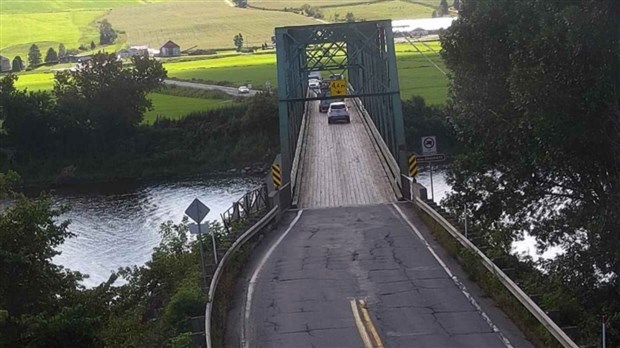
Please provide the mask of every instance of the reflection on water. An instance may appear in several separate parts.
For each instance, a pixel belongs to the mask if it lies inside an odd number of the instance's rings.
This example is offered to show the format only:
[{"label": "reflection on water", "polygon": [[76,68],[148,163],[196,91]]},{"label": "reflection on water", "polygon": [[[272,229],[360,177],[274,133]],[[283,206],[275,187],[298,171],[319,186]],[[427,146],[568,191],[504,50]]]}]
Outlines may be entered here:
[{"label": "reflection on water", "polygon": [[451,191],[451,187],[446,183],[446,169],[442,168],[437,168],[433,167],[432,179],[433,183],[433,189],[431,192],[431,178],[429,166],[426,164],[420,166],[420,170],[418,175],[416,178],[417,182],[424,186],[427,190],[428,199],[433,198],[433,201],[439,204],[444,197]]},{"label": "reflection on water", "polygon": [[[532,236],[526,233],[525,232],[523,240],[513,242],[512,247],[512,252],[517,254],[533,256],[531,257],[536,260],[540,258],[546,259],[553,258],[560,253],[562,253],[562,248],[558,247],[552,247],[543,253],[539,253],[536,247],[536,239]],[[451,186],[446,183],[446,169],[433,168],[433,187],[434,197],[433,201],[439,204],[451,191]],[[431,188],[430,171],[428,165],[421,165],[419,175],[416,177],[417,181],[427,189],[428,197],[431,198]]]},{"label": "reflection on water", "polygon": [[93,186],[86,189],[58,191],[54,193],[55,204],[68,204],[72,209],[62,216],[62,220],[71,220],[69,230],[77,236],[66,241],[60,248],[63,253],[55,258],[54,262],[70,269],[89,274],[90,278],[85,280],[84,285],[93,286],[107,280],[111,272],[120,267],[142,264],[150,259],[153,247],[160,243],[159,228],[160,224],[166,221],[180,222],[188,205],[197,197],[212,209],[206,220],[220,220],[220,214],[230,207],[232,203],[258,184],[254,179],[244,179],[219,179],[139,186],[135,187],[117,184]]}]

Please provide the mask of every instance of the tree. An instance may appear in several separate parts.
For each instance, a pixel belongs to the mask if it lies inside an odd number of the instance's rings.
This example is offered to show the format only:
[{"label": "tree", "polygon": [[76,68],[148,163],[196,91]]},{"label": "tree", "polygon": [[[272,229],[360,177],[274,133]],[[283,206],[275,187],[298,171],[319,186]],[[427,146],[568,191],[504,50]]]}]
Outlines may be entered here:
[{"label": "tree", "polygon": [[24,68],[24,63],[21,57],[20,56],[16,56],[12,62],[12,72],[19,72],[23,70]]},{"label": "tree", "polygon": [[63,57],[67,54],[66,51],[65,45],[62,43],[60,43],[58,49],[58,56],[59,58]]},{"label": "tree", "polygon": [[16,75],[8,75],[0,79],[0,118],[3,119],[2,127],[6,133],[6,139],[24,153],[36,153],[42,155],[49,149],[51,130],[50,121],[53,119],[52,114],[54,103],[50,94],[43,91],[28,91],[20,90],[15,87]]},{"label": "tree", "polygon": [[233,41],[237,51],[241,51],[242,47],[243,47],[244,39],[241,33],[237,33],[239,34],[235,35]]},{"label": "tree", "polygon": [[37,45],[36,44],[32,44],[29,50],[28,59],[29,64],[32,68],[42,63],[41,59],[42,59],[41,53]]},{"label": "tree", "polygon": [[116,32],[112,27],[112,26],[107,19],[103,19],[100,24],[99,30],[100,32],[100,44],[102,45],[115,43],[114,42],[118,36]]},{"label": "tree", "polygon": [[441,0],[440,3],[438,10],[438,16],[440,17],[448,14],[449,13],[447,0]]},{"label": "tree", "polygon": [[124,68],[123,63],[117,60],[115,54],[99,53],[94,55],[91,61],[79,70],[71,72],[61,72],[56,74],[53,93],[57,100],[60,113],[66,117],[70,117],[73,121],[68,121],[101,133],[107,140],[123,136],[123,132],[133,129],[142,121],[144,112],[151,108],[151,103],[146,95],[161,86],[163,80],[166,76],[166,72],[160,62],[144,57],[132,57],[132,68]]},{"label": "tree", "polygon": [[46,54],[45,61],[47,63],[58,62],[58,56],[56,52],[53,48],[50,47],[47,52]]},{"label": "tree", "polygon": [[[441,37],[443,59],[451,72],[449,113],[457,136],[466,150],[454,163],[449,177],[454,192],[445,203],[455,211],[468,202],[476,229],[486,232],[486,238],[498,249],[509,253],[512,241],[520,239],[524,232],[536,237],[540,251],[559,246],[564,252],[552,260],[538,263],[549,275],[575,293],[588,313],[572,317],[575,326],[591,329],[581,337],[596,337],[596,330],[589,322],[603,313],[620,313],[620,187],[620,63],[620,2],[612,0],[569,2],[565,1],[498,0],[494,1],[465,1],[461,3],[460,17]],[[609,346],[620,345],[620,329],[608,335]],[[608,327],[620,327],[620,317]]]},{"label": "tree", "polygon": [[64,212],[64,208],[55,208],[50,200],[45,196],[31,200],[22,195],[11,191],[11,186],[18,178],[15,173],[10,172],[6,174],[0,174],[0,196],[12,198],[12,204],[0,212],[0,265],[0,276],[7,281],[0,282],[0,308],[7,310],[10,316],[9,321],[3,333],[9,346],[25,346],[17,343],[22,339],[21,334],[28,326],[25,322],[29,321],[28,317],[42,313],[55,313],[78,287],[78,282],[83,277],[78,273],[69,271],[52,263],[52,258],[59,254],[57,247],[73,235],[67,230],[68,222],[57,222],[58,217]]},{"label": "tree", "polygon": [[356,20],[356,19],[353,13],[351,12],[347,12],[345,16],[345,21],[348,22],[355,22]]},{"label": "tree", "polygon": [[96,43],[95,45],[94,41],[91,41],[90,45],[90,49],[93,50],[96,48]]}]

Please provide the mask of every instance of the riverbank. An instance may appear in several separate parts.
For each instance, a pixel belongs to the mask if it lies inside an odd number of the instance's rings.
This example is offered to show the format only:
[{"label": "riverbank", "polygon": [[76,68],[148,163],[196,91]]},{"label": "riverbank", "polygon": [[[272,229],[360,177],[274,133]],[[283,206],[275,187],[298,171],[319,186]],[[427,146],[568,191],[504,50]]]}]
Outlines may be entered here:
[{"label": "riverbank", "polygon": [[0,152],[0,172],[11,170],[20,173],[22,187],[60,187],[109,182],[157,180],[173,180],[202,175],[243,174],[259,175],[265,173],[279,149],[277,101],[273,95],[266,94],[253,97],[243,103],[203,112],[192,113],[179,120],[161,119],[150,125],[142,125],[124,134],[106,138],[95,132],[76,133],[74,137],[60,136],[51,133],[32,150],[25,146],[20,147],[18,141],[8,137],[4,143],[11,145],[17,150],[12,153]]}]

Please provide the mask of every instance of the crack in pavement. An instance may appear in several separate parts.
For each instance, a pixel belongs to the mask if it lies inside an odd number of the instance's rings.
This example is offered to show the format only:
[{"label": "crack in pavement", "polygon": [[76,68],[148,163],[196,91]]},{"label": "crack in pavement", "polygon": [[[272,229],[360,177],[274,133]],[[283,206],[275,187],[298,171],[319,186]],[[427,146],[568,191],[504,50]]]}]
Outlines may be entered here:
[{"label": "crack in pavement", "polygon": [[283,332],[279,332],[280,335],[297,334],[302,333],[306,333],[314,337],[311,333],[325,331],[335,330],[348,329],[352,329],[352,328],[357,330],[357,328],[353,326],[334,327],[326,328],[322,328],[310,329],[307,323],[306,325],[306,329],[304,330],[300,330]]}]

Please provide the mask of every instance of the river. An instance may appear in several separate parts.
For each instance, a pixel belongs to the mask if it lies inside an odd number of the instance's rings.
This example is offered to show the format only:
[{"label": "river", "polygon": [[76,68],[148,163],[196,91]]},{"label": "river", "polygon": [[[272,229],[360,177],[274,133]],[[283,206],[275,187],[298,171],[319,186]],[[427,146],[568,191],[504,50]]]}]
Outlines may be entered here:
[{"label": "river", "polygon": [[62,254],[54,258],[54,262],[89,275],[83,284],[89,288],[107,280],[111,273],[120,267],[143,264],[150,259],[153,248],[160,243],[159,228],[161,223],[171,220],[176,223],[182,220],[186,207],[197,197],[211,209],[205,220],[219,220],[220,214],[229,208],[231,203],[259,184],[255,178],[227,178],[176,182],[133,185],[114,184],[96,185],[68,190],[58,190],[52,193],[56,205],[69,205],[72,209],[61,216],[60,220],[70,220],[69,230],[77,236],[67,240],[60,248]]},{"label": "river", "polygon": [[[89,288],[107,280],[111,272],[121,267],[143,264],[150,259],[153,248],[160,243],[159,226],[169,220],[179,223],[184,215],[184,211],[194,198],[198,198],[212,209],[206,220],[219,220],[220,214],[227,209],[246,192],[259,184],[255,178],[227,178],[150,184],[132,185],[113,184],[89,186],[79,189],[54,191],[54,200],[57,205],[69,205],[72,209],[61,217],[61,220],[70,220],[69,230],[77,236],[67,240],[60,248],[62,254],[54,258],[54,262],[89,275],[83,284]],[[513,252],[529,254],[536,259],[540,257],[553,257],[560,249],[553,249],[541,255],[536,252],[534,237],[526,236],[524,240],[513,243]],[[434,201],[438,203],[450,192],[451,188],[446,182],[445,168],[433,172],[433,185]],[[423,165],[417,180],[427,188],[430,198],[430,171]]]}]

